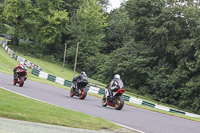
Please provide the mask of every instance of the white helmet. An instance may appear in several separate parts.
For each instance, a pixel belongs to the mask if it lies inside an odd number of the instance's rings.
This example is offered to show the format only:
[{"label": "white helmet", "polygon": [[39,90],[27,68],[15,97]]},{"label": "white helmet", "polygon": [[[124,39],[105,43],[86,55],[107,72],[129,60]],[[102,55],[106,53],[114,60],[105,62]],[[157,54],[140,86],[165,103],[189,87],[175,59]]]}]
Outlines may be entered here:
[{"label": "white helmet", "polygon": [[82,70],[81,74],[87,76],[85,72],[83,71]]},{"label": "white helmet", "polygon": [[24,64],[25,63],[21,62],[20,61],[19,66],[24,65]]},{"label": "white helmet", "polygon": [[117,74],[113,77],[116,79],[120,79],[120,75],[118,74]]}]

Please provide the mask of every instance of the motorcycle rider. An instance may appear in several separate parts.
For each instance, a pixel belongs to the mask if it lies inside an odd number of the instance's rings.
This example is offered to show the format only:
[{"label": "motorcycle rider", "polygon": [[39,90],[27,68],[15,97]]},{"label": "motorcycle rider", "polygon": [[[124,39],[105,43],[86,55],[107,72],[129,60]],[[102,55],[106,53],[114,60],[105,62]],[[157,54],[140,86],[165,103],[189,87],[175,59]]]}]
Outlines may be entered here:
[{"label": "motorcycle rider", "polygon": [[88,83],[87,76],[85,72],[83,72],[85,71],[81,72],[81,74],[73,78],[72,85],[72,91],[74,91],[78,88],[79,84],[79,83],[83,82]]},{"label": "motorcycle rider", "polygon": [[20,62],[18,66],[13,69],[14,73],[14,80],[17,80],[18,79],[17,74],[17,69],[26,69],[26,67],[23,62]]},{"label": "motorcycle rider", "polygon": [[109,97],[111,101],[113,98],[113,92],[115,92],[119,89],[124,89],[124,86],[122,80],[120,79],[120,75],[119,74],[115,74],[114,78],[106,87],[106,98],[108,98]]}]

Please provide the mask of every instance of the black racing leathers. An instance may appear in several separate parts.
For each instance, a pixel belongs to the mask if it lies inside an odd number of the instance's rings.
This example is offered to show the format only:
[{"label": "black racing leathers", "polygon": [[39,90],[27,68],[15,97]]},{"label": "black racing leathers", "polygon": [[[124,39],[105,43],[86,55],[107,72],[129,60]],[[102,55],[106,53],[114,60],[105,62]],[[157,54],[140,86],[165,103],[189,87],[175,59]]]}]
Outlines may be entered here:
[{"label": "black racing leathers", "polygon": [[81,74],[79,75],[74,78],[73,79],[73,89],[76,89],[81,87],[85,87],[88,83],[87,76],[83,74]]}]

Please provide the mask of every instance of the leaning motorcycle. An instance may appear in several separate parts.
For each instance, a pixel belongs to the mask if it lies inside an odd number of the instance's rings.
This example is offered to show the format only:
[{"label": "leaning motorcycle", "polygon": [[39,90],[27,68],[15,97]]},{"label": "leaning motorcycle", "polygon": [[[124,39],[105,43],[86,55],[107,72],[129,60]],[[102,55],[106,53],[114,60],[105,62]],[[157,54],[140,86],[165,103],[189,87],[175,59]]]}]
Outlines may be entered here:
[{"label": "leaning motorcycle", "polygon": [[115,92],[113,92],[113,98],[111,99],[106,97],[106,95],[108,92],[107,91],[109,90],[105,89],[105,93],[102,99],[102,106],[105,107],[108,105],[113,107],[117,110],[121,110],[123,108],[124,104],[123,93],[127,90],[123,89],[119,89]]},{"label": "leaning motorcycle", "polygon": [[21,88],[24,84],[24,80],[25,82],[27,78],[27,69],[24,67],[21,68],[17,69],[16,71],[17,75],[17,79],[15,80],[14,78],[13,83],[13,85],[16,85],[18,83]]},{"label": "leaning motorcycle", "polygon": [[88,83],[88,81],[79,81],[76,86],[75,88],[71,87],[70,94],[71,97],[75,96],[74,95],[78,97],[79,97],[79,99],[83,100],[83,98],[84,100],[87,94],[87,90],[86,87]]}]

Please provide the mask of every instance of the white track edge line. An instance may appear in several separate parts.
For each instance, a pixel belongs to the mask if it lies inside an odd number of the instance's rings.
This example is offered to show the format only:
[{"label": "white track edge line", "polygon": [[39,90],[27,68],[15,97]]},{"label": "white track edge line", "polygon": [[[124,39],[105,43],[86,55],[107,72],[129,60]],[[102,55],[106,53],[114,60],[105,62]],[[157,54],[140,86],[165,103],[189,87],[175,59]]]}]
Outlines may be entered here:
[{"label": "white track edge line", "polygon": [[[23,96],[31,99],[45,103],[50,104],[55,106],[60,107],[60,106],[49,103],[38,99],[27,96],[22,94],[8,89],[4,87],[1,87],[0,85],[0,89],[1,88],[10,92]],[[114,123],[125,128],[135,131],[141,133],[145,133],[145,132],[132,128],[118,123],[112,122]],[[62,106],[61,108],[63,108]],[[66,109],[65,107],[64,109]],[[78,111],[77,110],[77,112],[78,112]]]},{"label": "white track edge line", "polygon": [[112,122],[114,123],[125,128],[135,131],[141,133],[145,133],[145,132],[132,128],[118,123]]}]

